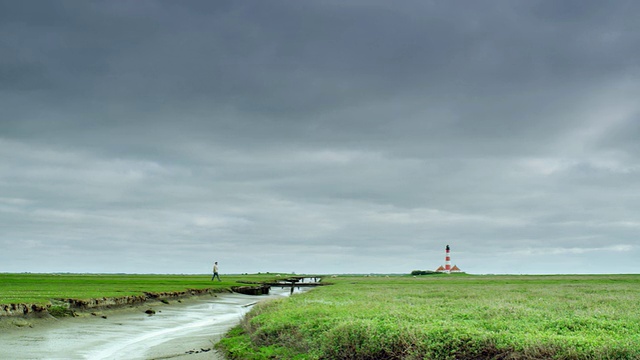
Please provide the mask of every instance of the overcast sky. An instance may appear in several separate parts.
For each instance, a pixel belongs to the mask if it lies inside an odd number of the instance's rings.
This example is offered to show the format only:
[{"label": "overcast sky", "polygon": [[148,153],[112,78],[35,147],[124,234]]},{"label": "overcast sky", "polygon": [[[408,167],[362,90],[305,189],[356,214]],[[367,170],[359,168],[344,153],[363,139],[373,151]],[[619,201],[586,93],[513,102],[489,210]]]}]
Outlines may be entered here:
[{"label": "overcast sky", "polygon": [[444,263],[444,246],[451,245],[453,263],[469,273],[640,273],[640,1],[386,1],[0,1],[0,272],[208,273],[217,260],[222,274],[252,272],[341,273],[405,273],[416,269],[433,270]]}]

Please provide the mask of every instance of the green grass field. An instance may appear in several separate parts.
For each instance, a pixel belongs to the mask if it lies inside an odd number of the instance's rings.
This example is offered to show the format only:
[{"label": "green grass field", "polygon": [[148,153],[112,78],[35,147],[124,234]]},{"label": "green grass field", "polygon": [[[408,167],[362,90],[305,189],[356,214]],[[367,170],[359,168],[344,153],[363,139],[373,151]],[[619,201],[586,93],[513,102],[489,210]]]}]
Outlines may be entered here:
[{"label": "green grass field", "polygon": [[83,274],[14,274],[0,273],[0,304],[20,303],[46,305],[50,303],[52,299],[90,299],[108,297],[118,297],[134,295],[141,295],[146,292],[172,292],[193,289],[218,288],[222,290],[239,285],[238,281],[250,281],[257,282],[274,279],[274,274],[248,275],[221,275],[222,282],[210,281],[211,275],[145,275]]},{"label": "green grass field", "polygon": [[233,329],[218,345],[231,359],[640,359],[640,275],[520,276],[433,275],[417,277],[342,277],[324,280],[336,283],[287,299],[264,303],[254,308],[240,326]]}]

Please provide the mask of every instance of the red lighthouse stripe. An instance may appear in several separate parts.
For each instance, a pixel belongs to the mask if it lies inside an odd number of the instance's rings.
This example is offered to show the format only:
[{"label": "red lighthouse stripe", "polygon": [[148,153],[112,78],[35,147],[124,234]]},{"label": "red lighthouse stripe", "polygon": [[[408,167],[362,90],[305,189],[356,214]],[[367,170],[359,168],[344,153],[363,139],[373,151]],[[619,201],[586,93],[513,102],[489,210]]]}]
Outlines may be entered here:
[{"label": "red lighthouse stripe", "polygon": [[445,272],[448,273],[449,273],[451,269],[450,260],[450,249],[448,245],[447,245],[445,249],[446,254],[445,261]]}]

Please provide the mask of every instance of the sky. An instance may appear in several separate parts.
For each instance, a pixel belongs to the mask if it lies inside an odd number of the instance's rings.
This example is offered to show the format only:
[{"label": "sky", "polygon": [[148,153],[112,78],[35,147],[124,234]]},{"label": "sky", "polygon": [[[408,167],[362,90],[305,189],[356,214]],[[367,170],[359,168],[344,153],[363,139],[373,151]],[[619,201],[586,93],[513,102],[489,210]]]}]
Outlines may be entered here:
[{"label": "sky", "polygon": [[262,1],[55,1],[25,2],[0,0],[0,272],[209,273],[216,260],[222,273],[286,272],[305,273],[407,273],[413,270],[433,270],[444,264],[445,246],[451,245],[452,264],[471,274],[640,273],[640,105],[640,1],[466,1],[388,0]]}]

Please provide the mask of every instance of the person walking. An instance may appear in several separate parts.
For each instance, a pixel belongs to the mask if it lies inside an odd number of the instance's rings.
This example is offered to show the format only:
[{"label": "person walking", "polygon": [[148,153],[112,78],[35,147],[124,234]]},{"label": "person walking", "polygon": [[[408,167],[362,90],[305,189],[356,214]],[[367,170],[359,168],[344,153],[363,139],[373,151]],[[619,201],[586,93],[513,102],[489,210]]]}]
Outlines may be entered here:
[{"label": "person walking", "polygon": [[213,269],[213,275],[211,281],[212,281],[217,277],[219,282],[221,280],[218,273],[218,264],[217,260],[214,264]]}]

